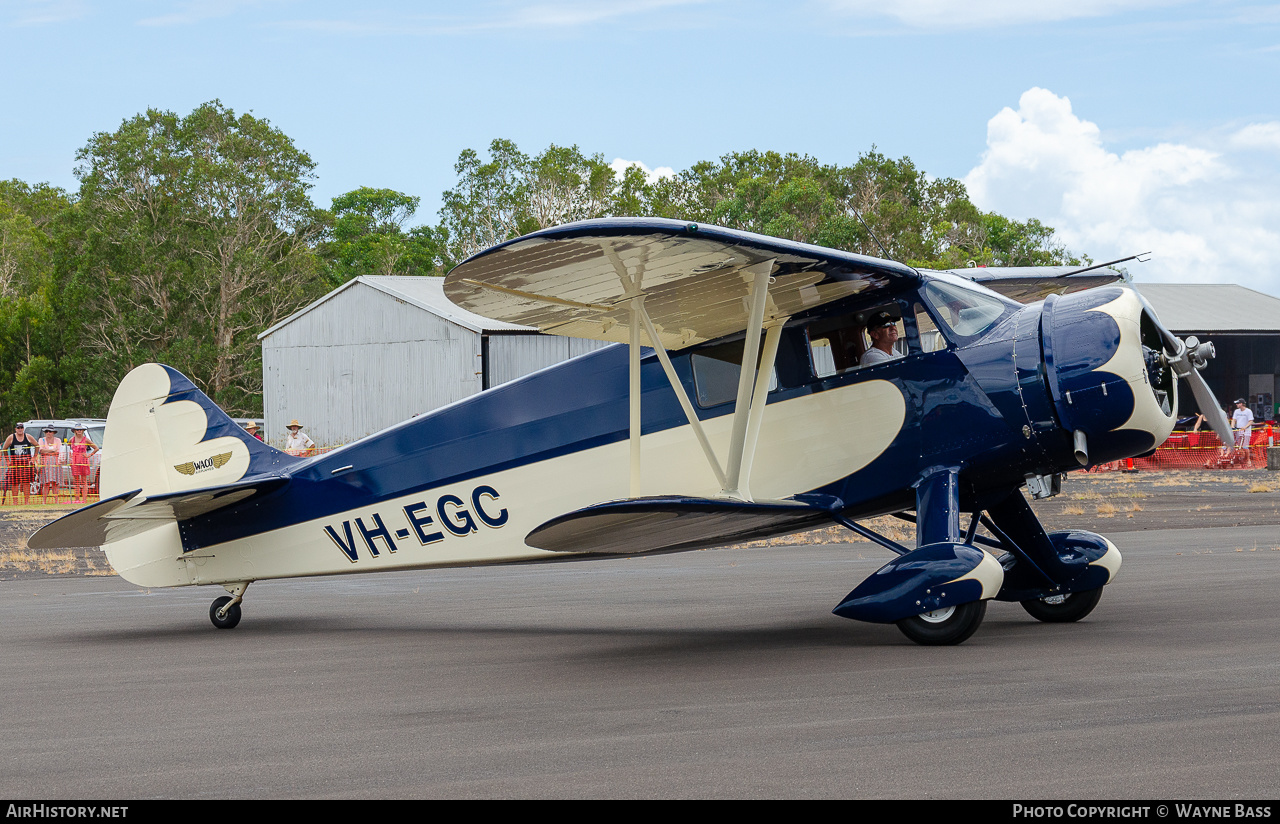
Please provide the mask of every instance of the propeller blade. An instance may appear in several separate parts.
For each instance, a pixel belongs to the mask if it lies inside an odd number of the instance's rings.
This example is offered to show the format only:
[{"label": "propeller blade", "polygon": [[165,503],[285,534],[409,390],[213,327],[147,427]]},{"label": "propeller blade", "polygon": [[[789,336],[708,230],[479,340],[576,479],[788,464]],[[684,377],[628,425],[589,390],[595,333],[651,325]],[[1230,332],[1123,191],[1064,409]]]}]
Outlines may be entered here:
[{"label": "propeller blade", "polygon": [[1235,445],[1229,420],[1213,393],[1198,370],[1193,369],[1183,377],[1187,380],[1201,410],[1224,445],[1229,447]]},{"label": "propeller blade", "polygon": [[[1176,376],[1188,382],[1201,410],[1224,446],[1233,448],[1234,440],[1229,420],[1199,370],[1216,354],[1212,343],[1199,341],[1193,336],[1184,341],[1178,338],[1160,322],[1154,311],[1149,311],[1148,316],[1157,329],[1163,340],[1165,348],[1165,360]],[[1144,305],[1149,308],[1144,299]]]}]

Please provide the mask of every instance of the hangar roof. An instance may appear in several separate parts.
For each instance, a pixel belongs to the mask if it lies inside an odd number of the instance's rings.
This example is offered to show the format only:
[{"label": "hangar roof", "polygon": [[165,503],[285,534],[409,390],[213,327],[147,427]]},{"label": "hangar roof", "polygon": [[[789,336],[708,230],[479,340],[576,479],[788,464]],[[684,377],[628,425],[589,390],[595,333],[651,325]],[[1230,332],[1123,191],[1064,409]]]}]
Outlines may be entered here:
[{"label": "hangar roof", "polygon": [[1280,333],[1280,298],[1234,284],[1160,284],[1134,283],[1134,287],[1148,300],[1164,325],[1174,332],[1231,332]]},{"label": "hangar roof", "polygon": [[430,276],[361,276],[346,283],[279,322],[258,335],[260,340],[324,304],[346,290],[362,284],[477,333],[500,332],[515,332],[534,333],[538,331],[534,328],[490,319],[462,309],[446,298],[443,293],[443,278]]}]

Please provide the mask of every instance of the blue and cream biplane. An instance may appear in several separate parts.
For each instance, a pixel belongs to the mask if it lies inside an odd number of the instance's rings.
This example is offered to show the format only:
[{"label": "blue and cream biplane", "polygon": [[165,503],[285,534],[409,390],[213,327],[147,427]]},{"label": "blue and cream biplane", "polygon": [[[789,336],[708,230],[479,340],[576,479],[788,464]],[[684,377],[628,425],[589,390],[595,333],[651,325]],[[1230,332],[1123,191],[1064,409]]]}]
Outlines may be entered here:
[{"label": "blue and cream biplane", "polygon": [[[101,546],[119,575],[143,587],[219,584],[229,591],[209,608],[215,626],[234,627],[249,583],[274,578],[701,549],[841,524],[877,543],[896,556],[841,599],[836,615],[896,625],[921,644],[958,644],[977,630],[989,599],[1017,601],[1041,621],[1075,621],[1090,613],[1121,564],[1111,542],[1087,531],[1046,532],[1026,500],[1054,495],[1066,471],[1147,453],[1167,437],[1175,422],[1178,377],[1188,379],[1227,444],[1230,429],[1199,374],[1213,347],[1169,334],[1138,293],[1097,272],[1027,276],[1027,271],[922,272],[899,263],[717,227],[650,218],[585,221],[538,232],[476,254],[448,273],[444,292],[463,309],[551,333],[618,343],[463,400],[315,458],[295,458],[251,438],[180,373],[160,364],[143,365],[125,376],[109,410],[99,501],[45,526],[29,540],[32,547]],[[858,522],[888,513],[915,523],[915,547],[900,545]],[[974,274],[1026,303],[975,282]]]}]

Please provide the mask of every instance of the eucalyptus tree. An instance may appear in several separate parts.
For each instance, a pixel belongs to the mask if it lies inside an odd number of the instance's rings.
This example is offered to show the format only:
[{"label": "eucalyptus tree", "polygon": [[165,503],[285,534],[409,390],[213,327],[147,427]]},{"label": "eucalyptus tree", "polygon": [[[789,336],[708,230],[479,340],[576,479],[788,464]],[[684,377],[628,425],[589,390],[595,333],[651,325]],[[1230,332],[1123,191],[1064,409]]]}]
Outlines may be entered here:
[{"label": "eucalyptus tree", "polygon": [[260,410],[261,368],[256,335],[321,292],[326,282],[311,244],[323,226],[309,197],[314,167],[312,159],[266,120],[236,113],[214,100],[184,116],[153,109],[124,121],[116,131],[96,133],[78,153],[79,208],[85,229],[79,276],[94,298],[86,311],[87,340],[117,375],[144,361],[160,360],[181,368],[225,408],[247,414]]},{"label": "eucalyptus tree", "polygon": [[[509,239],[547,227],[583,219],[615,215],[620,182],[601,154],[587,156],[577,147],[551,146],[533,158],[521,152],[512,141],[499,139],[490,143],[488,161],[472,148],[462,151],[454,168],[458,178],[456,186],[443,194],[442,228],[450,257],[457,261]],[[633,190],[637,179],[632,177]]]},{"label": "eucalyptus tree", "polygon": [[526,156],[510,140],[492,142],[487,162],[471,149],[464,151],[455,167],[459,184],[444,195],[442,228],[448,232],[451,250],[458,259],[529,231],[569,221],[598,216],[649,215],[713,224],[931,267],[1071,263],[1079,260],[1053,238],[1054,230],[1032,219],[1024,223],[977,209],[960,180],[928,176],[908,158],[892,159],[873,148],[848,166],[825,164],[807,155],[753,150],[728,153],[715,161],[700,161],[674,175],[650,181],[634,165],[619,179],[598,155],[587,157],[576,146],[567,149],[553,145],[537,157]]},{"label": "eucalyptus tree", "polygon": [[361,275],[440,275],[447,268],[442,232],[434,227],[420,226],[406,229],[405,225],[418,209],[420,198],[392,190],[363,187],[333,198],[329,227],[319,252],[329,262],[331,284],[336,286]]},{"label": "eucalyptus tree", "polygon": [[31,185],[19,180],[0,181],[0,420],[7,422],[31,417],[60,415],[71,410],[83,415],[89,407],[85,390],[92,384],[78,368],[77,325],[58,310],[63,296],[62,283],[56,275],[67,218],[73,203],[63,190],[44,184]]}]

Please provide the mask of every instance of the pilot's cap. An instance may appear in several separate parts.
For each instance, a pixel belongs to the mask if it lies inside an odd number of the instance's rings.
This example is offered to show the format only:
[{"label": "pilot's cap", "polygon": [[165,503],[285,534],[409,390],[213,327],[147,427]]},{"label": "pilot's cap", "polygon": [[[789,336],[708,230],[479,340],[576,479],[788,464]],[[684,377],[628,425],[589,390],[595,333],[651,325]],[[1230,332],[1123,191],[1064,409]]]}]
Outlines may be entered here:
[{"label": "pilot's cap", "polygon": [[896,325],[897,319],[893,315],[886,311],[878,311],[873,314],[868,321],[867,326],[868,329],[876,329]]}]

